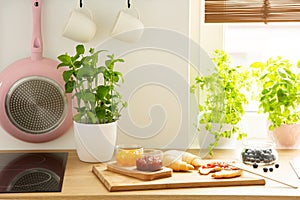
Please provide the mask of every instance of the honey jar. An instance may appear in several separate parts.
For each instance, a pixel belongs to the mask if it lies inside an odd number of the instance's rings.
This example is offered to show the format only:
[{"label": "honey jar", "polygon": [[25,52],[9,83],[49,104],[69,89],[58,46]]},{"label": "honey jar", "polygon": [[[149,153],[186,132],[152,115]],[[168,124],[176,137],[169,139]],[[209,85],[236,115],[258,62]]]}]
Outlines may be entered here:
[{"label": "honey jar", "polygon": [[123,144],[122,145],[118,145],[116,151],[116,159],[117,165],[124,167],[129,167],[136,166],[136,159],[141,157],[143,153],[143,147],[139,145]]}]

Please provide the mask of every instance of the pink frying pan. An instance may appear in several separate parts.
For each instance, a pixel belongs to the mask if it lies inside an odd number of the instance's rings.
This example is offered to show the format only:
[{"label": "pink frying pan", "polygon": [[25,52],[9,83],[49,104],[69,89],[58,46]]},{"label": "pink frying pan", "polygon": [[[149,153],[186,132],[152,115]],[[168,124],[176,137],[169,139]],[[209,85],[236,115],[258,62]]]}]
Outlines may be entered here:
[{"label": "pink frying pan", "polygon": [[53,140],[65,133],[69,129],[72,124],[71,96],[66,96],[64,92],[64,82],[62,78],[62,69],[57,69],[58,62],[47,58],[44,58],[42,54],[43,49],[41,30],[41,8],[42,4],[41,0],[32,0],[33,24],[33,31],[31,47],[31,57],[19,60],[6,67],[0,74],[0,123],[4,130],[16,138],[24,141],[38,143]]}]

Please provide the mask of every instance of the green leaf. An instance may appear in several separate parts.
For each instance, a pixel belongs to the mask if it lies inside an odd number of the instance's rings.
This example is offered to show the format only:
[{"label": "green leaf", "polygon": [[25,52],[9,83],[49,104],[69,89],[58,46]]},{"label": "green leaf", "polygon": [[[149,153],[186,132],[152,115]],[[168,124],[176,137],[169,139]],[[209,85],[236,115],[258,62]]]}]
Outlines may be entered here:
[{"label": "green leaf", "polygon": [[119,75],[116,73],[114,73],[113,76],[113,82],[117,82],[115,83],[119,82]]},{"label": "green leaf", "polygon": [[85,67],[80,67],[82,68],[78,69],[77,73],[77,77],[78,79],[82,79],[84,77],[89,77],[93,75],[93,69],[88,66],[83,66]]},{"label": "green leaf", "polygon": [[268,75],[268,73],[263,74],[260,78],[260,80],[261,80],[265,79]]},{"label": "green leaf", "polygon": [[[121,72],[116,71],[114,72],[115,76],[119,76],[117,77],[121,78],[122,82],[124,82],[124,80],[123,76]],[[118,82],[117,80],[116,82]]]},{"label": "green leaf", "polygon": [[277,73],[278,73],[280,77],[285,78],[287,77],[287,74],[285,70],[281,68],[280,67],[277,71]]},{"label": "green leaf", "polygon": [[105,96],[106,97],[110,90],[109,86],[105,86],[101,85],[102,86],[98,86],[96,91],[96,95],[98,99],[103,100],[104,100]]},{"label": "green leaf", "polygon": [[66,66],[72,65],[71,64],[72,61],[70,56],[66,54],[65,54],[58,56],[58,58],[63,64],[64,62],[65,67]]},{"label": "green leaf", "polygon": [[72,93],[75,85],[75,81],[73,80],[71,81],[67,81],[65,84],[65,92],[68,93]]},{"label": "green leaf", "polygon": [[82,96],[82,98],[84,101],[95,102],[96,101],[95,96],[93,93],[88,92],[86,93]]},{"label": "green leaf", "polygon": [[82,45],[77,45],[76,47],[76,51],[77,55],[79,55],[84,54],[85,50],[84,46]]},{"label": "green leaf", "polygon": [[262,89],[264,90],[260,93],[264,95],[270,92],[268,89]]},{"label": "green leaf", "polygon": [[64,71],[62,76],[63,76],[64,81],[67,82],[68,82],[72,75],[74,71],[75,70],[67,70],[69,71]]},{"label": "green leaf", "polygon": [[87,112],[87,115],[89,119],[89,122],[93,123],[91,124],[96,124],[97,122],[97,116],[92,112]]},{"label": "green leaf", "polygon": [[250,67],[254,68],[258,68],[256,69],[260,68],[264,68],[265,66],[265,64],[261,62],[255,62],[251,64]]},{"label": "green leaf", "polygon": [[68,65],[64,63],[60,63],[57,67],[57,69],[61,67],[63,67],[68,66]]},{"label": "green leaf", "polygon": [[279,89],[277,92],[277,97],[280,102],[284,102],[286,100],[287,96],[285,93],[286,92],[282,89]]},{"label": "green leaf", "polygon": [[247,137],[247,134],[245,133],[239,133],[237,137],[237,140],[241,140],[246,137]]},{"label": "green leaf", "polygon": [[98,69],[98,73],[104,73],[106,70],[107,69],[103,66],[100,67],[96,69]]},{"label": "green leaf", "polygon": [[94,52],[94,48],[90,48],[89,51],[90,54],[93,54]]},{"label": "green leaf", "polygon": [[73,66],[76,68],[74,69],[80,68],[83,62],[84,61],[75,61],[73,64]]},{"label": "green leaf", "polygon": [[112,61],[111,60],[107,60],[106,59],[105,64],[108,69],[112,69]]},{"label": "green leaf", "polygon": [[289,79],[283,79],[282,81],[291,86],[293,86],[293,82]]},{"label": "green leaf", "polygon": [[293,73],[289,68],[285,67],[281,69],[288,75],[286,76],[293,76],[294,74]]},{"label": "green leaf", "polygon": [[73,120],[77,122],[81,122],[81,119],[84,113],[77,113],[77,114],[73,116]]},{"label": "green leaf", "polygon": [[105,119],[106,117],[106,109],[104,108],[99,108],[96,110],[96,114],[99,119]]}]

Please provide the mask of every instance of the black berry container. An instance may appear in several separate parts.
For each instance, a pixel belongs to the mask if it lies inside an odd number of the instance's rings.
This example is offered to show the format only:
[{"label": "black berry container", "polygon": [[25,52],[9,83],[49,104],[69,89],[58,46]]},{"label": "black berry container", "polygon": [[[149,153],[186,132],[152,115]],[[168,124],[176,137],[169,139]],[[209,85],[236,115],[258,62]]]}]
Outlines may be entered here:
[{"label": "black berry container", "polygon": [[244,140],[243,147],[241,154],[241,158],[243,162],[243,163],[248,164],[267,165],[274,164],[278,159],[278,153],[275,148],[275,144],[271,141],[267,139],[254,138],[252,139]]}]

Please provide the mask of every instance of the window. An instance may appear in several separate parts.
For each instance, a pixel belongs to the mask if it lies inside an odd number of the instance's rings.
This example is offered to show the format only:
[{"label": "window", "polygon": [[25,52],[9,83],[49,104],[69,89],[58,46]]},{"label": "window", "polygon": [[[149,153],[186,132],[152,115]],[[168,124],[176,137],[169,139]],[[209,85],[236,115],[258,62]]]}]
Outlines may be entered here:
[{"label": "window", "polygon": [[[262,23],[258,24],[248,23],[244,23],[242,24],[224,24],[224,50],[231,56],[233,65],[238,65],[249,66],[252,62],[257,61],[266,61],[270,57],[275,57],[280,56],[285,59],[289,59],[295,66],[300,58],[300,23],[271,23],[266,25]],[[255,111],[257,108],[257,103],[252,102],[247,109],[249,111]]]},{"label": "window", "polygon": [[224,26],[224,48],[231,56],[235,58],[234,60],[242,63],[248,65],[250,61],[265,60],[270,57],[278,56],[279,55],[294,62],[300,59],[300,23],[280,23],[278,24],[267,24],[269,25],[261,24],[232,24]]}]

